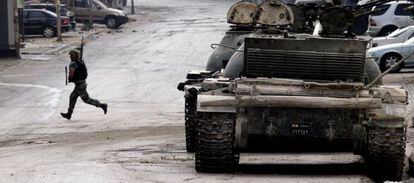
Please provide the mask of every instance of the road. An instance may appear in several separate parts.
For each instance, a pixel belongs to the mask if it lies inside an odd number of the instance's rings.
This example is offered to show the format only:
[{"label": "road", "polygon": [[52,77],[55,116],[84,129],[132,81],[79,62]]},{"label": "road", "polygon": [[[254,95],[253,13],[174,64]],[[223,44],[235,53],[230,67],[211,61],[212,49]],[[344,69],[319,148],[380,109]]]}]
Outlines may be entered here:
[{"label": "road", "polygon": [[[211,51],[210,44],[219,42],[224,32],[228,27],[225,20],[227,10],[234,1],[212,0],[141,0],[136,3],[137,21],[127,25],[120,31],[108,33],[86,45],[84,55],[89,72],[88,89],[90,96],[109,104],[108,114],[104,115],[100,109],[86,105],[80,100],[70,121],[63,119],[58,113],[67,111],[68,97],[74,86],[64,86],[64,68],[69,62],[68,57],[47,56],[49,58],[23,61],[0,71],[0,182],[253,182],[371,182],[365,175],[360,157],[345,153],[337,154],[325,153],[305,155],[301,154],[255,155],[242,154],[240,172],[235,174],[211,174],[197,173],[194,169],[194,154],[186,154],[184,141],[183,96],[176,89],[177,82],[183,81],[188,70],[203,69]],[[414,74],[408,73],[391,75],[388,79],[391,84],[408,83],[401,78],[411,78]]]}]

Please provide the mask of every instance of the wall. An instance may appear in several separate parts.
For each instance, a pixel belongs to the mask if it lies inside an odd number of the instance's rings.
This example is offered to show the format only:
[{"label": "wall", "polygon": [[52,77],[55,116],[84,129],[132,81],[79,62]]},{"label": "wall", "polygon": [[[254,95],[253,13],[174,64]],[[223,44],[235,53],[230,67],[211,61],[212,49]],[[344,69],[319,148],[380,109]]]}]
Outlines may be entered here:
[{"label": "wall", "polygon": [[8,50],[9,48],[9,31],[8,26],[9,28],[8,15],[8,2],[10,1],[0,0],[0,25],[3,25],[1,26],[0,27],[0,50]]},{"label": "wall", "polygon": [[15,42],[16,35],[15,31],[14,18],[14,13],[16,2],[16,0],[0,0],[0,52],[0,56],[16,56]]}]

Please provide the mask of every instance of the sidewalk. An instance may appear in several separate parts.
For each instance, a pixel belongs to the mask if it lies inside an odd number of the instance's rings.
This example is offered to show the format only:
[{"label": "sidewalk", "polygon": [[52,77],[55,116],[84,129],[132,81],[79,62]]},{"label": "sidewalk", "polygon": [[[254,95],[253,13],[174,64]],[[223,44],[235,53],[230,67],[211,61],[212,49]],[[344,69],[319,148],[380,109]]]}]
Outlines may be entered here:
[{"label": "sidewalk", "polygon": [[8,69],[12,67],[16,66],[24,62],[25,61],[20,59],[14,58],[0,58],[0,75]]},{"label": "sidewalk", "polygon": [[92,40],[100,36],[101,32],[102,33],[108,30],[101,27],[96,27],[91,31],[75,31],[62,34],[62,42],[57,42],[56,39],[58,38],[46,38],[38,36],[31,36],[27,37],[24,43],[25,47],[21,49],[21,54],[24,59],[25,55],[58,55],[62,52],[72,47],[81,45],[82,35],[84,36],[84,40]]}]

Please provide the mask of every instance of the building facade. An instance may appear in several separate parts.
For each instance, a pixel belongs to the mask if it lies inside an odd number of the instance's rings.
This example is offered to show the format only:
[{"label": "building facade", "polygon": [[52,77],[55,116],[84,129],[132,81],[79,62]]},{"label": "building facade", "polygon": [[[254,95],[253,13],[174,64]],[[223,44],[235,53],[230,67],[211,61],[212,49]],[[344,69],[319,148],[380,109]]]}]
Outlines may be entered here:
[{"label": "building facade", "polygon": [[0,56],[15,56],[16,52],[16,39],[15,41],[16,36],[14,19],[15,13],[15,8],[16,4],[11,0],[1,0],[0,3],[0,52]]}]

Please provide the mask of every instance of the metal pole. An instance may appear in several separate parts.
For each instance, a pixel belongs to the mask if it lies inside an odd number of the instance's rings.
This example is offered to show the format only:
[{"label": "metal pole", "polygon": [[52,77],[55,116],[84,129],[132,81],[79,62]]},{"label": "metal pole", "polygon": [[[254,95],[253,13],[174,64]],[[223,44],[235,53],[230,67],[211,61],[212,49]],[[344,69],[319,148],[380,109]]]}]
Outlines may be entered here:
[{"label": "metal pole", "polygon": [[61,8],[60,4],[60,0],[56,0],[56,6],[57,22],[57,41],[60,41],[58,42],[62,41],[61,26],[61,13],[60,8]]},{"label": "metal pole", "polygon": [[65,85],[68,85],[68,67],[65,67]]},{"label": "metal pole", "polygon": [[73,8],[71,10],[73,14],[74,20],[76,20],[75,6],[75,0],[71,0],[70,3],[71,1],[71,5],[69,5]]},{"label": "metal pole", "polygon": [[24,24],[23,9],[19,7],[18,9],[19,27],[18,27],[20,32],[19,32],[21,36],[20,38],[20,42],[24,42],[26,37],[25,36],[24,28]]},{"label": "metal pole", "polygon": [[15,39],[15,57],[17,58],[21,58],[20,55],[20,43],[19,24],[18,7],[17,7],[18,5],[16,0],[13,0],[13,12],[14,18],[13,16],[14,28],[15,35],[14,33]]},{"label": "metal pole", "polygon": [[135,11],[134,0],[131,0],[131,14],[135,14]]}]

